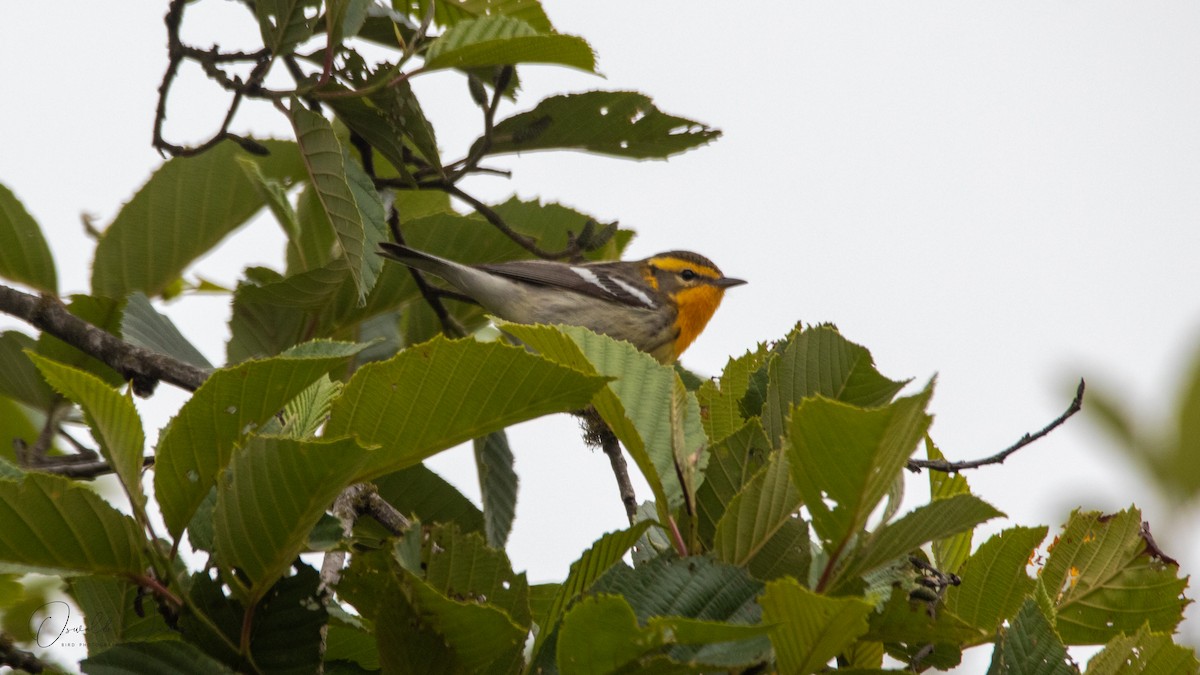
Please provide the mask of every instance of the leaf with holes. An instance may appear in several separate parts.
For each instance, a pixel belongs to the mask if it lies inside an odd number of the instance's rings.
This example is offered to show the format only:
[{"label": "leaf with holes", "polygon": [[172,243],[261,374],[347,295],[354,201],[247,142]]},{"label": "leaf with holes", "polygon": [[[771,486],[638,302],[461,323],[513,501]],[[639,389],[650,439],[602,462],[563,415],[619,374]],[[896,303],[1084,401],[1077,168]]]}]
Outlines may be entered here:
[{"label": "leaf with holes", "polygon": [[664,113],[656,107],[647,95],[629,91],[594,91],[549,97],[532,109],[497,122],[487,154],[493,155],[541,150],[566,149],[639,159],[663,159],[710,142],[719,137],[721,132],[698,122]]}]

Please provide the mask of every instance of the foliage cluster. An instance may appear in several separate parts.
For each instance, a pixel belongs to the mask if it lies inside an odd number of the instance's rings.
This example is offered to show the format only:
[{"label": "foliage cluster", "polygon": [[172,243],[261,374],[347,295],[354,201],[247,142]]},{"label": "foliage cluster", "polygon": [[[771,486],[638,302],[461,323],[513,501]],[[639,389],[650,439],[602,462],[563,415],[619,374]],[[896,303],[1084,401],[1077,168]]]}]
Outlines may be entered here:
[{"label": "foliage cluster", "polygon": [[[19,641],[32,638],[24,619],[43,591],[20,582],[28,571],[58,575],[89,619],[87,672],[571,673],[886,672],[887,663],[917,670],[953,667],[964,649],[993,643],[993,673],[1076,673],[1067,645],[1105,645],[1087,666],[1089,674],[1195,672],[1195,654],[1171,641],[1184,609],[1186,578],[1152,540],[1135,508],[1115,514],[1076,512],[1050,543],[1047,527],[1012,527],[974,546],[974,528],[1004,514],[972,493],[962,475],[930,473],[930,502],[899,514],[904,468],[917,447],[940,459],[929,432],[932,382],[901,398],[907,383],[882,376],[866,351],[829,326],[803,327],[730,360],[720,376],[706,381],[581,327],[498,324],[523,345],[438,335],[479,332],[490,318],[397,265],[384,266],[373,250],[387,237],[468,263],[529,257],[615,259],[632,235],[560,205],[516,200],[485,205],[458,186],[491,154],[567,148],[633,158],[661,158],[709,142],[718,131],[660,111],[642,93],[590,92],[554,96],[502,121],[494,119],[500,99],[518,94],[517,63],[551,63],[592,71],[595,59],[585,40],[556,32],[537,0],[421,0],[382,8],[362,0],[260,0],[252,6],[265,44],[260,53],[234,54],[185,46],[177,36],[187,3],[173,1],[168,18],[172,69],[192,58],[236,97],[272,101],[293,124],[295,141],[256,141],[222,129],[199,148],[157,143],[177,156],[162,165],[97,240],[90,294],[70,297],[69,312],[129,344],[203,370],[205,377],[145,458],[146,434],[126,383],[138,373],[63,333],[0,335],[0,432],[22,442],[0,453],[0,605],[7,608],[3,631]],[[531,584],[504,555],[518,487],[504,428],[517,422],[591,406],[617,437],[653,490],[629,528],[604,535],[582,554],[561,583]],[[183,277],[190,265],[265,206],[287,236],[286,270],[251,267],[234,290],[225,366],[215,369],[150,301],[221,288]],[[464,74],[485,129],[466,157],[447,162],[408,82],[422,73],[450,68]],[[0,190],[0,276],[59,300],[54,263],[38,225],[7,188]],[[480,509],[421,463],[442,450],[474,439],[484,500]],[[115,474],[126,497],[119,510],[78,479],[86,448],[69,453],[77,426],[87,426],[105,471]],[[397,522],[346,498],[364,482]],[[264,75],[277,63],[296,78],[293,90],[267,90]],[[370,66],[355,45],[370,43],[392,55],[387,63]],[[184,540],[204,561],[193,569],[178,555]],[[299,559],[304,552],[326,555],[320,573]],[[244,77],[223,70],[236,61],[252,66]],[[452,209],[450,195],[472,206],[471,216]]]}]

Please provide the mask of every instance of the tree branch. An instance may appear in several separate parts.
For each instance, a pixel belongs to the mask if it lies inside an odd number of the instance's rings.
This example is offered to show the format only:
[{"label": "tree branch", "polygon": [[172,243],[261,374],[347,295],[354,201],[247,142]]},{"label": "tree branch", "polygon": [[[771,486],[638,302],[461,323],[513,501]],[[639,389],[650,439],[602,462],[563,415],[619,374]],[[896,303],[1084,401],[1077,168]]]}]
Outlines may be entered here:
[{"label": "tree branch", "polygon": [[35,327],[56,337],[103,362],[132,382],[134,393],[145,398],[152,394],[159,381],[164,381],[189,391],[198,389],[208,376],[207,371],[165,355],[128,343],[92,324],[71,314],[57,298],[47,295],[35,296],[0,284],[0,311],[21,319]]},{"label": "tree branch", "polygon": [[1081,379],[1079,383],[1075,397],[1065,412],[1040,430],[1031,434],[1027,433],[1015,443],[1002,451],[988,457],[976,460],[953,462],[943,459],[929,460],[909,459],[906,466],[910,471],[918,472],[922,469],[951,473],[993,464],[1003,463],[1007,458],[1018,450],[1044,437],[1063,423],[1081,409],[1085,390],[1085,382]]},{"label": "tree branch", "polygon": [[15,646],[14,641],[7,633],[0,633],[0,666],[8,666],[16,670],[35,674],[44,672],[48,666],[31,653],[20,649]]},{"label": "tree branch", "polygon": [[583,425],[585,443],[593,447],[600,447],[609,458],[616,479],[621,500],[624,506],[630,523],[635,523],[637,512],[637,501],[618,439],[593,406],[577,413]]}]

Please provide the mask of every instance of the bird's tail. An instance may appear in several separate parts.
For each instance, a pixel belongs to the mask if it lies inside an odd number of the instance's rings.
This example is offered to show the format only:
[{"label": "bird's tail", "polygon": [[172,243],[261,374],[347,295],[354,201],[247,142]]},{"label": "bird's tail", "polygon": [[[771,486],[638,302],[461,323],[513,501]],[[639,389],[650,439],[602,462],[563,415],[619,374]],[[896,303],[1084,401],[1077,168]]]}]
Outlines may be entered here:
[{"label": "bird's tail", "polygon": [[461,292],[474,296],[476,287],[489,276],[469,266],[400,244],[381,241],[378,255],[444,279]]}]

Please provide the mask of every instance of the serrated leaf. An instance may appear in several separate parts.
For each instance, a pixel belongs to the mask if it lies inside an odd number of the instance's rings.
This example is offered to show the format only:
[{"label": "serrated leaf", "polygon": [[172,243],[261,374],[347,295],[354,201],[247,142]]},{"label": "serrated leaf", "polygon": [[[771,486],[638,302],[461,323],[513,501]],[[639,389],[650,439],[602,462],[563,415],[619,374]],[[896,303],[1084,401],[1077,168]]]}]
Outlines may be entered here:
[{"label": "serrated leaf", "polygon": [[0,561],[47,573],[63,574],[73,572],[136,575],[144,573],[145,564],[142,553],[143,538],[133,519],[116,511],[97,494],[64,478],[45,474],[29,473],[20,482],[0,480],[0,521],[5,524],[0,530]]},{"label": "serrated leaf", "polygon": [[[164,163],[120,212],[97,244],[92,280],[93,292],[106,297],[121,298],[139,290],[152,297],[160,294],[181,275],[190,263],[204,254],[261,208],[263,201],[237,164],[237,158],[249,156],[233,142],[226,141],[195,157],[175,158]],[[279,141],[260,141],[271,153],[270,157],[255,158],[265,176],[288,183],[303,178],[304,170],[294,143]]]},{"label": "serrated leaf", "polygon": [[708,143],[717,138],[721,132],[698,122],[664,113],[656,107],[647,95],[631,91],[594,91],[550,97],[542,101],[532,110],[509,117],[496,124],[488,155],[555,149],[569,149],[621,157],[644,159],[662,159]]},{"label": "serrated leaf", "polygon": [[960,494],[946,499],[934,501],[917,508],[895,522],[879,526],[860,546],[853,560],[839,575],[844,579],[850,579],[870,572],[897,559],[922,545],[931,541],[969,530],[979,524],[993,518],[1005,516],[1000,511],[971,494]]},{"label": "serrated leaf", "polygon": [[341,382],[335,382],[327,375],[320,378],[287,404],[284,409],[281,435],[300,440],[313,438],[327,420],[333,402],[341,393],[343,386]]},{"label": "serrated leaf", "polygon": [[72,578],[68,582],[71,595],[82,611],[87,625],[86,637],[89,653],[98,653],[111,646],[128,641],[173,640],[178,641],[180,635],[170,629],[158,612],[146,612],[139,617],[136,607],[138,586],[126,580],[91,576]]},{"label": "serrated leaf", "polygon": [[920,394],[900,399],[885,407],[867,410],[819,397],[803,399],[792,414],[788,448],[793,480],[812,516],[812,526],[829,551],[840,550],[844,541],[859,532],[926,431],[931,419],[924,411],[933,390],[928,387]]},{"label": "serrated leaf", "polygon": [[1146,625],[1129,635],[1119,635],[1108,642],[1103,650],[1088,661],[1087,675],[1171,675],[1177,673],[1200,673],[1200,664],[1193,650],[1174,643],[1170,634],[1152,632]]},{"label": "serrated leaf", "polygon": [[756,350],[747,352],[739,357],[729,359],[719,379],[705,380],[697,391],[697,396],[703,412],[703,422],[710,441],[714,444],[721,441],[741,428],[746,422],[741,409],[740,402],[748,390],[751,376],[764,362],[768,353],[764,345],[760,345]]},{"label": "serrated leaf", "polygon": [[155,489],[168,531],[177,539],[200,503],[210,491],[220,470],[229,462],[235,442],[242,436],[264,424],[290,400],[335,366],[347,360],[362,349],[362,345],[328,342],[314,342],[302,345],[281,356],[248,362],[215,371],[195,393],[161,434],[156,454]]},{"label": "serrated leaf", "polygon": [[786,675],[811,673],[822,669],[828,661],[839,654],[868,630],[867,618],[873,607],[857,598],[830,598],[813,593],[789,577],[766,583],[766,589],[759,602],[763,609],[763,623],[774,624],[770,634],[780,672]]},{"label": "serrated leaf", "polygon": [[567,35],[540,33],[524,21],[508,16],[485,16],[458,22],[430,43],[425,53],[425,69],[468,68],[525,63],[546,63],[568,66],[591,72],[595,70],[595,58],[591,48],[582,38]]},{"label": "serrated leaf", "polygon": [[[443,26],[452,26],[465,20],[491,15],[509,16],[523,21],[539,32],[552,32],[553,28],[539,0],[460,0],[452,3],[434,1],[434,23]],[[416,0],[413,2],[415,15],[423,16],[429,2],[434,0]]]},{"label": "serrated leaf", "polygon": [[990,538],[966,561],[959,573],[962,583],[947,590],[945,601],[946,608],[971,624],[991,633],[1017,612],[1023,601],[1033,590],[1034,582],[1026,572],[1026,567],[1036,546],[1046,537],[1046,527],[1016,527],[1004,531]]},{"label": "serrated leaf", "polygon": [[44,358],[28,351],[29,357],[41,372],[48,383],[64,396],[79,404],[83,410],[92,434],[99,444],[100,452],[118,476],[131,502],[140,511],[146,507],[146,496],[141,487],[141,474],[145,441],[144,431],[130,391],[123,395],[98,378],[88,373]]},{"label": "serrated leaf", "polygon": [[[246,272],[247,280],[241,281],[233,297],[233,307],[229,324],[231,336],[226,346],[226,366],[234,365],[252,358],[272,357],[301,342],[311,327],[310,313],[307,309],[294,307],[292,303],[281,305],[256,294],[258,288],[278,284],[287,284],[283,277],[272,271],[261,268],[248,268]],[[353,289],[349,302],[353,304]],[[306,273],[302,273],[297,277],[303,277]]]},{"label": "serrated leaf", "polygon": [[520,421],[551,413],[578,409],[587,405],[596,391],[604,385],[603,378],[588,375],[499,342],[485,344],[471,340],[448,340],[440,337],[402,351],[390,360],[363,365],[355,374],[333,407],[325,434],[332,436],[356,435],[362,443],[383,446],[374,455],[368,471],[373,476],[411,466],[444,449]]},{"label": "serrated leaf", "polygon": [[486,524],[487,540],[490,546],[502,549],[511,531],[517,498],[518,478],[514,470],[514,458],[505,433],[501,430],[474,440],[475,457]]},{"label": "serrated leaf", "polygon": [[80,669],[88,675],[127,675],[131,673],[176,673],[180,675],[233,675],[235,671],[214,659],[192,644],[177,641],[131,642],[119,644],[80,661]]},{"label": "serrated leaf", "polygon": [[349,439],[330,441],[306,441],[255,436],[235,452],[218,485],[214,524],[216,553],[223,566],[239,569],[250,584],[248,598],[254,601],[283,575],[303,548],[309,533],[339,493],[352,482],[371,454]]},{"label": "serrated leaf", "polygon": [[53,295],[57,295],[57,279],[54,261],[40,228],[11,190],[0,183],[0,276],[29,286]]},{"label": "serrated leaf", "polygon": [[697,415],[673,420],[671,404],[677,386],[683,388],[678,376],[670,366],[663,365],[626,342],[615,340],[576,326],[535,326],[501,323],[501,328],[555,362],[614,378],[592,402],[596,409],[641,470],[654,493],[661,520],[666,521],[670,510],[680,507],[685,501],[684,490],[676,467],[674,427],[677,422],[684,425],[682,433],[686,447],[703,447],[705,437]]},{"label": "serrated leaf", "polygon": [[972,626],[952,612],[925,602],[912,600],[903,588],[893,587],[886,601],[881,608],[871,614],[869,621],[870,629],[863,639],[885,643],[926,644],[935,643],[972,644],[992,639],[996,633]]},{"label": "serrated leaf", "polygon": [[1184,607],[1190,602],[1183,595],[1188,579],[1178,577],[1178,568],[1156,558],[1148,548],[1142,533],[1141,513],[1132,508],[1106,517],[1097,512],[1075,512],[1054,544],[1042,572],[1041,578],[1057,607],[1056,628],[1066,644],[1101,644],[1119,633],[1135,631],[1146,622],[1154,631],[1173,631],[1181,619]]},{"label": "serrated leaf", "polygon": [[212,369],[212,365],[181,333],[170,319],[153,308],[147,297],[140,292],[134,292],[127,298],[121,320],[121,335],[125,341],[172,357],[203,369]]},{"label": "serrated leaf", "polygon": [[713,551],[718,559],[734,565],[748,565],[769,541],[793,516],[801,506],[801,499],[789,477],[790,468],[786,454],[777,452],[773,454],[767,463],[731,501],[717,525],[713,541]]},{"label": "serrated leaf", "polygon": [[697,491],[696,502],[697,531],[702,540],[710,549],[717,526],[732,499],[755,474],[764,466],[771,449],[759,420],[754,418],[711,448],[704,481]]},{"label": "serrated leaf", "polygon": [[864,348],[847,340],[831,325],[805,329],[791,337],[785,350],[770,362],[768,372],[769,382],[762,416],[765,430],[773,443],[778,443],[787,433],[787,418],[794,406],[807,397],[818,395],[860,407],[873,408],[886,405],[908,381],[893,381],[881,375],[875,367],[870,353]]},{"label": "serrated leaf", "polygon": [[1010,673],[1024,675],[1071,675],[1079,672],[1070,662],[1066,649],[1048,620],[1042,613],[1034,600],[1028,598],[1023,605],[1012,625],[1001,631],[987,675],[1005,675]]},{"label": "serrated leaf", "polygon": [[557,627],[567,609],[587,591],[600,577],[617,563],[651,525],[649,521],[643,521],[624,530],[608,533],[600,538],[571,565],[567,578],[558,589],[535,638],[529,663],[536,663],[549,638],[556,633]]},{"label": "serrated leaf", "polygon": [[460,599],[475,599],[502,610],[521,627],[528,629],[532,620],[529,602],[529,587],[524,573],[515,574],[505,552],[485,544],[479,533],[463,533],[453,525],[433,527],[427,535],[421,534],[423,552],[425,580],[430,586],[446,597]]},{"label": "serrated leaf", "polygon": [[[955,535],[934,541],[932,545],[935,566],[943,572],[956,573],[971,553],[973,529]],[[969,494],[970,490],[966,477],[961,473],[951,473],[929,470],[930,491],[932,500],[944,499],[959,494]],[[933,460],[944,459],[944,455],[927,434],[925,441],[927,459]]]},{"label": "serrated leaf", "polygon": [[364,303],[377,278],[382,262],[370,246],[371,230],[376,230],[383,221],[383,207],[373,187],[367,188],[370,182],[358,165],[348,159],[329,122],[322,116],[308,110],[298,103],[293,103],[290,114],[300,150],[312,184],[325,212],[331,223],[355,284],[360,305]]},{"label": "serrated leaf", "polygon": [[[592,586],[588,593],[611,593],[623,596],[632,607],[640,623],[646,623],[654,617],[684,617],[711,622],[726,622],[739,625],[758,624],[761,617],[761,610],[755,600],[764,586],[746,574],[744,569],[720,563],[706,556],[681,559],[659,558],[632,568],[617,564]],[[771,648],[765,636],[753,641],[739,641],[736,645],[712,644],[672,647],[669,654],[674,661],[699,663],[726,668],[744,667],[761,659]]]}]

